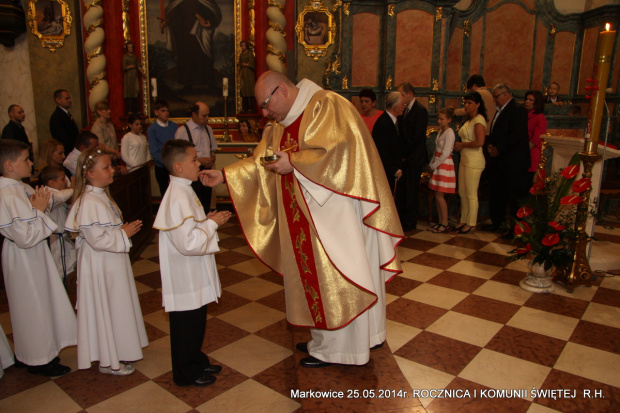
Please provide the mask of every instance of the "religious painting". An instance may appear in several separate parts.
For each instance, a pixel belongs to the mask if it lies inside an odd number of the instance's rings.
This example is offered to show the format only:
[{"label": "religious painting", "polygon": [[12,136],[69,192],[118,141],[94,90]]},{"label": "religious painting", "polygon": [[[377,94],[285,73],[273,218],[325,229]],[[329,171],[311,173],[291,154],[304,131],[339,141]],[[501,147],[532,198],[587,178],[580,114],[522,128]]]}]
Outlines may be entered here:
[{"label": "religious painting", "polygon": [[306,55],[313,58],[316,62],[317,58],[327,55],[327,48],[334,42],[335,34],[335,25],[333,21],[333,16],[323,4],[319,1],[312,1],[310,5],[305,7],[303,11],[299,14],[296,26],[296,30],[298,41],[304,48]]},{"label": "religious painting", "polygon": [[[141,27],[142,48],[148,71],[145,83],[145,90],[149,90],[149,96],[165,100],[169,103],[171,118],[188,118],[188,107],[195,101],[204,101],[210,108],[210,117],[234,116],[237,112],[237,95],[236,57],[240,34],[239,14],[240,0],[142,0],[141,11],[146,27]],[[150,107],[146,110],[151,113]]]},{"label": "religious painting", "polygon": [[48,47],[52,53],[58,48],[64,46],[64,39],[66,35],[70,34],[72,19],[67,3],[62,0],[30,0],[27,17],[29,21],[33,34],[38,36],[43,47]]}]

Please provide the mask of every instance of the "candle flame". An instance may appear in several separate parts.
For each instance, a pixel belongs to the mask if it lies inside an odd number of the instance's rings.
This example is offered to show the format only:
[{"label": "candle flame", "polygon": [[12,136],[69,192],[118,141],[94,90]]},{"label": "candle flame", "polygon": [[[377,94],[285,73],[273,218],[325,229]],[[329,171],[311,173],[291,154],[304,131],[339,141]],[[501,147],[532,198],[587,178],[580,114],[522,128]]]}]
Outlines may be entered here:
[{"label": "candle flame", "polygon": [[606,31],[610,31],[611,26],[610,23],[606,23],[605,27],[606,29]]}]

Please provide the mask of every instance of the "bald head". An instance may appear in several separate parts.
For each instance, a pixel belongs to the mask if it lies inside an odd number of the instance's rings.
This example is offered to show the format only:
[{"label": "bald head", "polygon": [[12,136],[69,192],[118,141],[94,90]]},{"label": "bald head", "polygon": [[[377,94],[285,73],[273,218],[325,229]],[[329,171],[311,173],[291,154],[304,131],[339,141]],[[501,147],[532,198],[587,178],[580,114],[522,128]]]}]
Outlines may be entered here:
[{"label": "bald head", "polygon": [[202,126],[206,126],[208,122],[210,112],[209,108],[205,103],[201,102],[196,102],[190,107],[191,113],[191,119],[197,124]]},{"label": "bald head", "polygon": [[286,117],[294,103],[299,91],[295,85],[282,73],[269,71],[262,74],[257,81],[255,87],[255,96],[260,106],[264,116],[281,122]]},{"label": "bald head", "polygon": [[9,106],[8,114],[10,119],[16,122],[22,123],[25,119],[25,114],[24,110],[21,106],[13,104]]}]

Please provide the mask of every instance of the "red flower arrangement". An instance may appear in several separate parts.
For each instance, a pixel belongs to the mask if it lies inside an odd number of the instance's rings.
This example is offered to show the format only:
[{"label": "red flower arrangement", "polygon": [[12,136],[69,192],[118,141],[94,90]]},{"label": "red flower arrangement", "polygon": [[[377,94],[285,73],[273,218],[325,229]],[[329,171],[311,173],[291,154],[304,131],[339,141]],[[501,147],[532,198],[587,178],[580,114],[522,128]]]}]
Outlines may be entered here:
[{"label": "red flower arrangement", "polygon": [[514,227],[515,241],[519,246],[509,252],[508,260],[512,261],[532,256],[534,263],[544,264],[546,270],[554,266],[567,266],[573,261],[573,254],[571,242],[577,238],[578,234],[574,229],[576,214],[576,206],[583,202],[582,193],[591,187],[591,181],[587,177],[575,180],[580,168],[579,154],[575,154],[567,167],[547,179],[543,170],[539,170],[535,176],[533,185],[530,190],[531,195],[527,205],[520,208],[517,213],[517,219]]}]

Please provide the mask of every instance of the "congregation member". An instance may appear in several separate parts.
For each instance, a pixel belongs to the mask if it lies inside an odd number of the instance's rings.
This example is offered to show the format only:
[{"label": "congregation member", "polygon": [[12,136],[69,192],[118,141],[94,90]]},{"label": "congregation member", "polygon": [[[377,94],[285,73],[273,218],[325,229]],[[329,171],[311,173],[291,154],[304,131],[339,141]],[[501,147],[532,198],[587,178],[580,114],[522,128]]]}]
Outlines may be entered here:
[{"label": "congregation member", "polygon": [[72,107],[72,98],[68,91],[63,89],[59,89],[54,92],[53,96],[57,106],[50,118],[49,124],[50,132],[53,138],[59,141],[63,144],[65,156],[69,154],[75,146],[75,142],[79,133],[79,129],[69,109]]},{"label": "congregation member", "polygon": [[379,118],[383,113],[383,111],[376,109],[376,97],[375,92],[368,88],[360,90],[359,96],[362,109],[361,115],[370,132],[372,133],[375,124]]},{"label": "congregation member", "polygon": [[78,336],[77,356],[79,369],[89,369],[94,361],[99,361],[98,371],[102,374],[125,376],[132,374],[136,369],[128,362],[143,359],[142,348],[149,345],[128,252],[132,245],[130,240],[142,227],[142,221],[123,222],[121,210],[110,196],[109,185],[113,183],[114,172],[110,154],[96,147],[85,150],[79,157],[72,206],[65,223],[65,229],[76,234],[76,247],[78,251],[77,268],[77,304]]},{"label": "congregation member", "polygon": [[121,156],[128,170],[131,171],[146,163],[152,159],[148,146],[147,138],[142,134],[143,128],[142,120],[135,114],[130,114],[128,118],[129,132],[124,135],[121,142]]},{"label": "congregation member", "polygon": [[557,82],[551,82],[549,86],[547,91],[547,95],[545,103],[552,104],[558,106],[564,105],[564,101],[562,97],[558,95],[560,90],[560,84]]},{"label": "congregation member", "polygon": [[190,183],[197,181],[200,165],[194,145],[184,140],[168,140],[162,149],[162,158],[170,173],[170,185],[163,198],[153,225],[159,232],[159,259],[162,282],[163,305],[169,316],[172,371],[174,383],[180,386],[208,386],[216,381],[214,374],[221,372],[222,366],[211,364],[207,355],[201,350],[206,328],[207,305],[212,302],[217,302],[221,294],[221,287],[214,254],[219,251],[217,229],[231,218],[231,213],[227,211],[205,213],[204,209],[196,200],[196,195]]},{"label": "congregation member", "polygon": [[29,158],[29,147],[22,142],[11,140],[0,140],[0,232],[5,238],[2,250],[2,267],[10,314],[16,364],[26,366],[29,373],[52,377],[70,373],[70,367],[61,364],[58,355],[62,349],[77,344],[77,330],[76,317],[55,265],[46,240],[58,226],[43,212],[48,208],[49,192],[43,187],[33,188],[20,181],[31,176],[32,163]]},{"label": "congregation member", "polygon": [[[531,183],[528,179],[528,170],[531,164],[528,134],[528,121],[527,110],[516,102],[508,85],[500,83],[493,88],[493,95],[497,108],[496,116],[491,123],[491,133],[488,140],[487,150],[490,156],[487,166],[490,184],[490,215],[492,224],[482,229],[495,232],[501,232],[506,220],[506,206],[509,206],[510,228],[518,208],[518,199],[526,195]],[[511,229],[503,236],[510,240],[513,236]]]},{"label": "congregation member", "polygon": [[469,234],[477,225],[478,211],[479,207],[478,190],[481,176],[485,168],[486,162],[483,150],[486,138],[487,122],[488,121],[485,103],[480,93],[476,91],[468,94],[464,97],[467,120],[458,133],[461,141],[455,143],[454,148],[462,154],[458,172],[458,191],[461,203],[460,223],[454,229],[461,234]]},{"label": "congregation member", "polygon": [[[251,248],[264,263],[284,277],[287,320],[291,325],[310,327],[311,341],[297,344],[296,349],[309,354],[300,361],[301,366],[309,368],[327,367],[334,363],[363,366],[370,360],[370,349],[381,347],[386,339],[385,282],[401,271],[396,246],[404,237],[380,159],[371,136],[356,108],[348,100],[305,79],[296,85],[281,73],[269,71],[259,77],[255,87],[255,95],[264,116],[274,120],[267,128],[253,156],[219,170],[201,171],[203,183],[213,186],[225,180],[245,236]],[[261,159],[276,154],[277,160]]]},{"label": "congregation member", "polygon": [[[429,181],[429,189],[433,190],[438,214],[438,223],[429,230],[434,233],[442,233],[450,230],[448,219],[448,206],[444,194],[451,194],[456,192],[456,182],[455,169],[451,154],[454,148],[455,138],[454,132],[450,127],[454,111],[451,107],[439,109],[437,122],[440,130],[436,138],[436,146],[434,155],[429,164],[429,169],[432,174]],[[429,214],[433,213],[429,210]]]},{"label": "congregation member", "polygon": [[63,167],[63,161],[65,160],[64,147],[61,142],[54,139],[48,139],[40,145],[35,169],[40,173],[45,167],[50,166],[58,166]]},{"label": "congregation member", "polygon": [[405,103],[403,114],[399,119],[399,125],[404,154],[403,175],[401,186],[402,190],[397,192],[396,203],[402,226],[405,232],[416,230],[419,210],[418,194],[421,174],[425,165],[427,165],[429,160],[426,144],[426,132],[428,124],[428,110],[416,99],[414,88],[408,83],[402,83],[397,89],[403,98]]},{"label": "congregation member", "polygon": [[116,157],[121,156],[118,152],[118,142],[114,125],[111,120],[111,110],[108,102],[102,101],[95,104],[95,113],[97,117],[91,128],[91,132],[98,137],[99,143],[103,144],[107,151],[114,153]]},{"label": "congregation member", "polygon": [[529,174],[529,182],[533,181],[534,175],[538,168],[541,158],[542,135],[546,132],[547,126],[547,121],[543,113],[544,109],[544,98],[541,92],[536,90],[528,90],[525,95],[524,106],[528,113],[528,133],[531,163],[528,170]]},{"label": "congregation member", "polygon": [[[486,118],[488,119],[486,124],[486,136],[490,135],[490,123],[488,120],[492,120],[494,118],[496,110],[496,106],[491,92],[486,86],[483,76],[474,73],[468,80],[466,85],[468,93],[475,92],[479,93],[484,103],[484,107],[486,111]],[[465,108],[459,108],[454,111],[455,115],[469,117]]]},{"label": "congregation member", "polygon": [[157,100],[154,105],[154,114],[156,119],[154,123],[149,126],[147,130],[148,143],[151,154],[154,161],[154,167],[155,175],[162,198],[168,186],[169,182],[169,174],[161,158],[161,151],[165,142],[175,138],[175,134],[178,128],[177,124],[169,119],[170,114],[169,105],[165,100]]},{"label": "congregation member", "polygon": [[[191,115],[185,124],[178,128],[175,135],[175,139],[186,140],[195,145],[195,149],[198,155],[198,160],[201,164],[200,169],[202,170],[211,169],[215,162],[215,152],[217,145],[212,128],[208,124],[210,109],[204,102],[196,102],[190,108]],[[192,186],[204,208],[206,213],[210,212],[212,189],[203,185],[198,181],[194,181]]]},{"label": "congregation member", "polygon": [[99,146],[99,142],[96,135],[89,131],[84,131],[79,134],[77,139],[75,143],[75,146],[63,162],[63,166],[67,169],[72,176],[76,176],[77,162],[81,153],[88,149],[93,148]]},{"label": "congregation member", "polygon": [[19,105],[11,104],[8,109],[9,121],[5,127],[3,128],[1,138],[4,139],[11,139],[19,141],[31,146],[31,142],[30,142],[25,130],[23,123],[25,120],[25,113],[23,108]]},{"label": "congregation member", "polygon": [[385,110],[377,120],[372,131],[372,136],[376,146],[392,193],[394,194],[397,187],[397,183],[402,175],[402,151],[400,138],[398,130],[397,120],[402,114],[404,107],[404,100],[399,92],[392,92],[386,97]]}]

